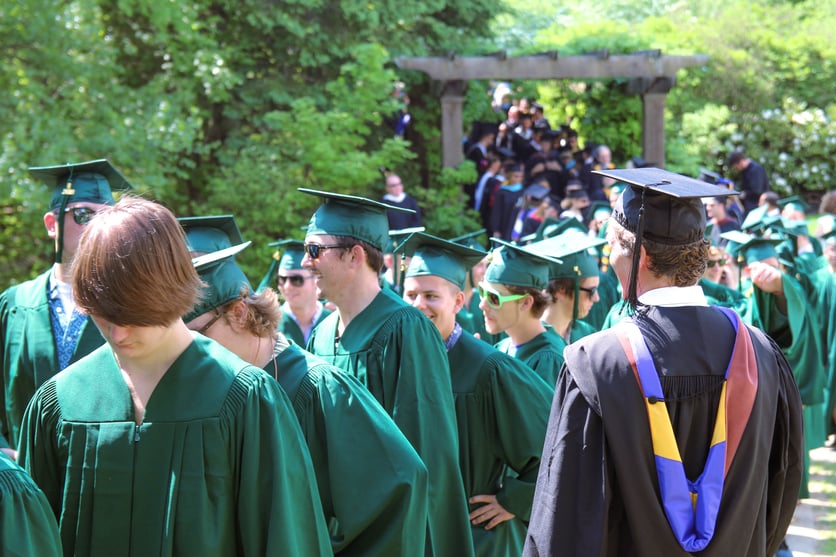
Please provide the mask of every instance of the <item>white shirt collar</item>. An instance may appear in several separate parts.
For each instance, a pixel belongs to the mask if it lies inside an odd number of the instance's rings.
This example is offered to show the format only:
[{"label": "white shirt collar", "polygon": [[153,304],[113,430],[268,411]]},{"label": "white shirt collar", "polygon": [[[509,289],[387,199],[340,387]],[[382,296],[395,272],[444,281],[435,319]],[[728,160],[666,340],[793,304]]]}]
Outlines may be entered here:
[{"label": "white shirt collar", "polygon": [[640,303],[650,306],[681,307],[679,306],[708,306],[708,302],[700,285],[696,285],[685,287],[663,287],[651,290],[641,295],[638,299]]}]

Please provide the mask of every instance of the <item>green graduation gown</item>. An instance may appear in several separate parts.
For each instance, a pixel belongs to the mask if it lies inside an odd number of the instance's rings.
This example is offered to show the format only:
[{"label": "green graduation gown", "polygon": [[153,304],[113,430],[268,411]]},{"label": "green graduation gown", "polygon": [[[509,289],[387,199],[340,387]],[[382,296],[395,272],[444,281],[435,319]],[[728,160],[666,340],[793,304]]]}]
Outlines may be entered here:
[{"label": "green graduation gown", "polygon": [[249,365],[213,341],[198,335],[161,378],[147,403],[143,424],[135,425],[133,401],[110,347],[106,345],[46,382],[36,393],[24,416],[20,461],[45,494],[58,520],[65,554],[94,556],[331,555],[331,550],[309,454],[289,401],[281,387],[261,370]]},{"label": "green graduation gown", "polygon": [[0,554],[9,557],[58,557],[62,555],[61,544],[56,519],[44,495],[27,473],[0,451]]},{"label": "green graduation gown", "polygon": [[[297,323],[290,314],[287,308],[283,306],[282,309],[282,317],[279,323],[278,330],[286,337],[301,347],[306,345],[306,340],[303,332]],[[328,310],[323,308],[314,325],[314,327],[330,314]]]},{"label": "green graduation gown", "polygon": [[814,280],[817,290],[817,300],[816,307],[819,313],[822,330],[821,338],[826,351],[827,373],[827,378],[825,404],[823,411],[826,430],[826,435],[836,432],[836,424],[833,420],[833,410],[836,403],[836,274],[827,266],[815,272]]},{"label": "green graduation gown", "polygon": [[434,324],[415,308],[410,306],[390,290],[382,289],[372,302],[350,322],[340,337],[337,333],[339,312],[332,313],[315,328],[308,343],[308,349],[331,364],[341,368],[364,384],[392,418],[424,461],[429,473],[428,552],[438,556],[465,556],[473,554],[468,515],[468,508],[458,464],[458,446],[454,406],[447,358],[443,342]]},{"label": "green graduation gown", "polygon": [[456,408],[459,438],[460,463],[467,496],[495,494],[499,503],[517,517],[485,531],[485,524],[471,526],[471,530],[477,557],[518,557],[521,553],[531,508],[552,395],[552,388],[520,360],[507,356],[465,331],[448,353]]},{"label": "green graduation gown", "polygon": [[[0,358],[3,367],[0,376],[0,447],[18,447],[21,421],[26,406],[37,388],[59,371],[57,352],[51,322],[47,291],[51,269],[32,280],[10,287],[0,295]],[[70,363],[77,361],[103,344],[104,340],[95,325],[88,319],[83,328]]]},{"label": "green graduation gown", "polygon": [[277,372],[279,382],[288,394],[298,418],[312,458],[324,514],[328,522],[334,553],[343,556],[353,555],[389,557],[423,555],[425,546],[428,493],[426,467],[408,441],[366,388],[355,379],[294,344],[289,344],[263,369],[272,374]]},{"label": "green graduation gown", "polygon": [[557,381],[558,374],[564,362],[563,351],[565,344],[559,336],[553,332],[546,330],[519,347],[515,347],[509,337],[496,344],[496,348],[502,352],[518,358],[533,370],[553,388]]}]

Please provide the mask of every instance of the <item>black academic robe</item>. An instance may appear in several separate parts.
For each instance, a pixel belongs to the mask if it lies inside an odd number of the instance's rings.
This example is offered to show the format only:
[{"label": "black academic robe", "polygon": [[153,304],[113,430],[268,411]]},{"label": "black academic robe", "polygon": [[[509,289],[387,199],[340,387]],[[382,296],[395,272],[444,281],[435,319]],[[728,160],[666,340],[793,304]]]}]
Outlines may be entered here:
[{"label": "black academic robe", "polygon": [[[688,556],[674,536],[662,507],[645,400],[617,335],[612,331],[602,331],[570,345],[554,397],[524,556]],[[801,400],[790,369],[780,349],[763,332],[747,326],[752,345],[752,360],[745,368],[757,367],[757,384],[751,410],[726,476],[713,539],[700,556],[764,557],[774,555],[789,526],[797,499],[801,478],[803,447]],[[638,322],[658,372],[687,478],[694,480],[701,473],[711,440],[723,376],[735,345],[732,324],[714,307],[652,307]]]}]

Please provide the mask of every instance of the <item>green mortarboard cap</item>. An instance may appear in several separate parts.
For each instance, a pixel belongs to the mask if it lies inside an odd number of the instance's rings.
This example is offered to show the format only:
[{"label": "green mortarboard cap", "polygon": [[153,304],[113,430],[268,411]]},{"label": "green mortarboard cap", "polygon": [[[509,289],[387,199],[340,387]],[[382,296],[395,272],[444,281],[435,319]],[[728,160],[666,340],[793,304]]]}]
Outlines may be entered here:
[{"label": "green mortarboard cap", "polygon": [[268,244],[277,247],[277,253],[282,246],[281,255],[279,259],[278,268],[286,270],[299,270],[303,269],[302,264],[302,260],[305,254],[304,242],[299,240],[289,239]]},{"label": "green mortarboard cap", "polygon": [[596,219],[600,216],[607,215],[611,215],[613,211],[612,207],[608,201],[595,201],[590,205],[587,213],[589,218],[588,220]]},{"label": "green mortarboard cap", "polygon": [[[301,262],[304,255],[304,242],[292,239],[287,239],[269,243],[268,246],[276,248],[271,255],[271,262],[267,271],[257,287],[257,292],[261,292],[264,288],[268,287],[275,288],[278,267],[288,270],[295,270],[302,269]],[[282,252],[281,248],[282,246],[287,246]]]},{"label": "green mortarboard cap", "polygon": [[422,227],[414,227],[396,230],[390,230],[388,233],[388,240],[383,253],[396,253],[396,248],[408,237],[412,234],[425,231],[425,227],[421,226]]},{"label": "green mortarboard cap", "polygon": [[476,239],[485,234],[486,230],[485,228],[449,239],[450,241],[464,245],[473,249],[485,251],[485,247]]},{"label": "green mortarboard cap", "polygon": [[[50,211],[57,211],[63,214],[69,202],[84,202],[110,205],[114,205],[113,190],[126,190],[132,187],[125,177],[105,158],[91,161],[43,167],[32,167],[28,169],[31,175],[54,190],[50,203]],[[60,264],[63,254],[63,235],[64,219],[58,219],[57,248],[55,254],[55,261]]]},{"label": "green mortarboard cap", "polygon": [[798,237],[799,236],[805,236],[810,237],[810,232],[806,220],[792,220],[783,217],[771,225],[771,227],[787,235]]},{"label": "green mortarboard cap", "polygon": [[539,240],[560,235],[568,231],[575,231],[585,235],[588,234],[588,228],[580,221],[576,218],[572,217],[555,220],[545,219],[538,228],[537,234],[540,236]]},{"label": "green mortarboard cap", "polygon": [[300,192],[320,197],[324,201],[311,217],[307,230],[307,234],[346,236],[364,241],[384,252],[388,239],[388,224],[387,211],[396,211],[410,213],[414,211],[361,197],[301,188],[297,188]]},{"label": "green mortarboard cap", "polygon": [[615,193],[619,195],[628,187],[628,184],[620,181],[616,181],[610,188],[610,194]]},{"label": "green mortarboard cap", "polygon": [[496,238],[490,238],[495,247],[488,256],[489,263],[485,275],[485,280],[492,283],[541,289],[545,289],[548,285],[550,264],[561,261],[558,259],[535,254],[523,248]]},{"label": "green mortarboard cap", "polygon": [[711,238],[713,231],[714,227],[714,223],[707,223],[705,228],[704,237],[706,239],[711,240]]},{"label": "green mortarboard cap", "polygon": [[54,191],[50,204],[50,211],[60,206],[66,196],[65,207],[67,202],[86,202],[110,205],[114,204],[113,190],[126,190],[132,187],[125,177],[105,158],[91,161],[43,167],[32,167],[28,169],[31,175],[48,186],[53,187]]},{"label": "green mortarboard cap", "polygon": [[182,217],[178,219],[186,234],[186,240],[189,251],[193,253],[203,254],[216,252],[234,245],[243,244],[242,234],[232,214],[225,215],[192,217]]},{"label": "green mortarboard cap", "polygon": [[732,255],[735,256],[742,254],[747,264],[758,261],[761,261],[773,257],[777,259],[778,255],[776,250],[776,246],[781,243],[781,239],[758,237],[736,230],[721,234],[721,237],[729,241],[725,249]]},{"label": "green mortarboard cap", "polygon": [[485,257],[486,252],[482,250],[477,250],[455,242],[443,239],[421,232],[410,235],[402,244],[397,247],[397,251],[412,257],[404,277],[427,276],[438,276],[454,284],[461,289],[464,289],[467,274],[472,267]]},{"label": "green mortarboard cap", "polygon": [[551,257],[559,259],[561,263],[550,263],[549,279],[562,278],[586,278],[599,276],[599,266],[597,254],[592,248],[605,244],[606,240],[587,236],[576,232],[572,230],[558,236],[545,239],[539,242],[525,246],[526,250],[538,255]]},{"label": "green mortarboard cap", "polygon": [[670,246],[684,246],[704,239],[706,216],[702,198],[707,197],[733,195],[735,191],[657,168],[649,167],[632,169],[592,171],[594,173],[628,183],[630,187],[626,188],[616,202],[611,218],[627,230],[635,234],[632,265],[627,294],[627,299],[634,308],[638,302],[636,291],[636,278],[642,240],[648,240]]},{"label": "green mortarboard cap", "polygon": [[235,255],[249,246],[252,242],[247,242],[196,257],[192,261],[201,279],[206,283],[199,301],[191,311],[183,317],[184,321],[188,322],[203,314],[239,297],[244,286],[251,291],[251,286],[246,276],[234,260]]},{"label": "green mortarboard cap", "polygon": [[780,215],[767,215],[769,208],[767,205],[762,205],[751,210],[746,216],[743,223],[741,225],[741,230],[753,233],[770,226],[777,222],[781,219]]},{"label": "green mortarboard cap", "polygon": [[806,214],[810,208],[808,204],[803,200],[803,198],[797,195],[793,195],[779,200],[777,202],[779,206],[783,209],[791,206],[795,210],[801,211]]}]

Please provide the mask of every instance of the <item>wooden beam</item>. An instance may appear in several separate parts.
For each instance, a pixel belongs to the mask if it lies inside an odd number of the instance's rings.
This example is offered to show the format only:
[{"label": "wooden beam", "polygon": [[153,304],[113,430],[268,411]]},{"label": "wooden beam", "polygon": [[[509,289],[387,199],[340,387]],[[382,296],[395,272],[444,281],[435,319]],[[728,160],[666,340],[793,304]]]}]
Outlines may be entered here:
[{"label": "wooden beam", "polygon": [[442,81],[480,79],[570,79],[674,77],[679,69],[706,64],[710,57],[702,54],[683,56],[657,55],[647,52],[637,54],[615,55],[588,55],[557,57],[545,55],[512,57],[504,58],[495,56],[477,57],[402,57],[394,60],[398,67],[423,72],[433,79]]}]

